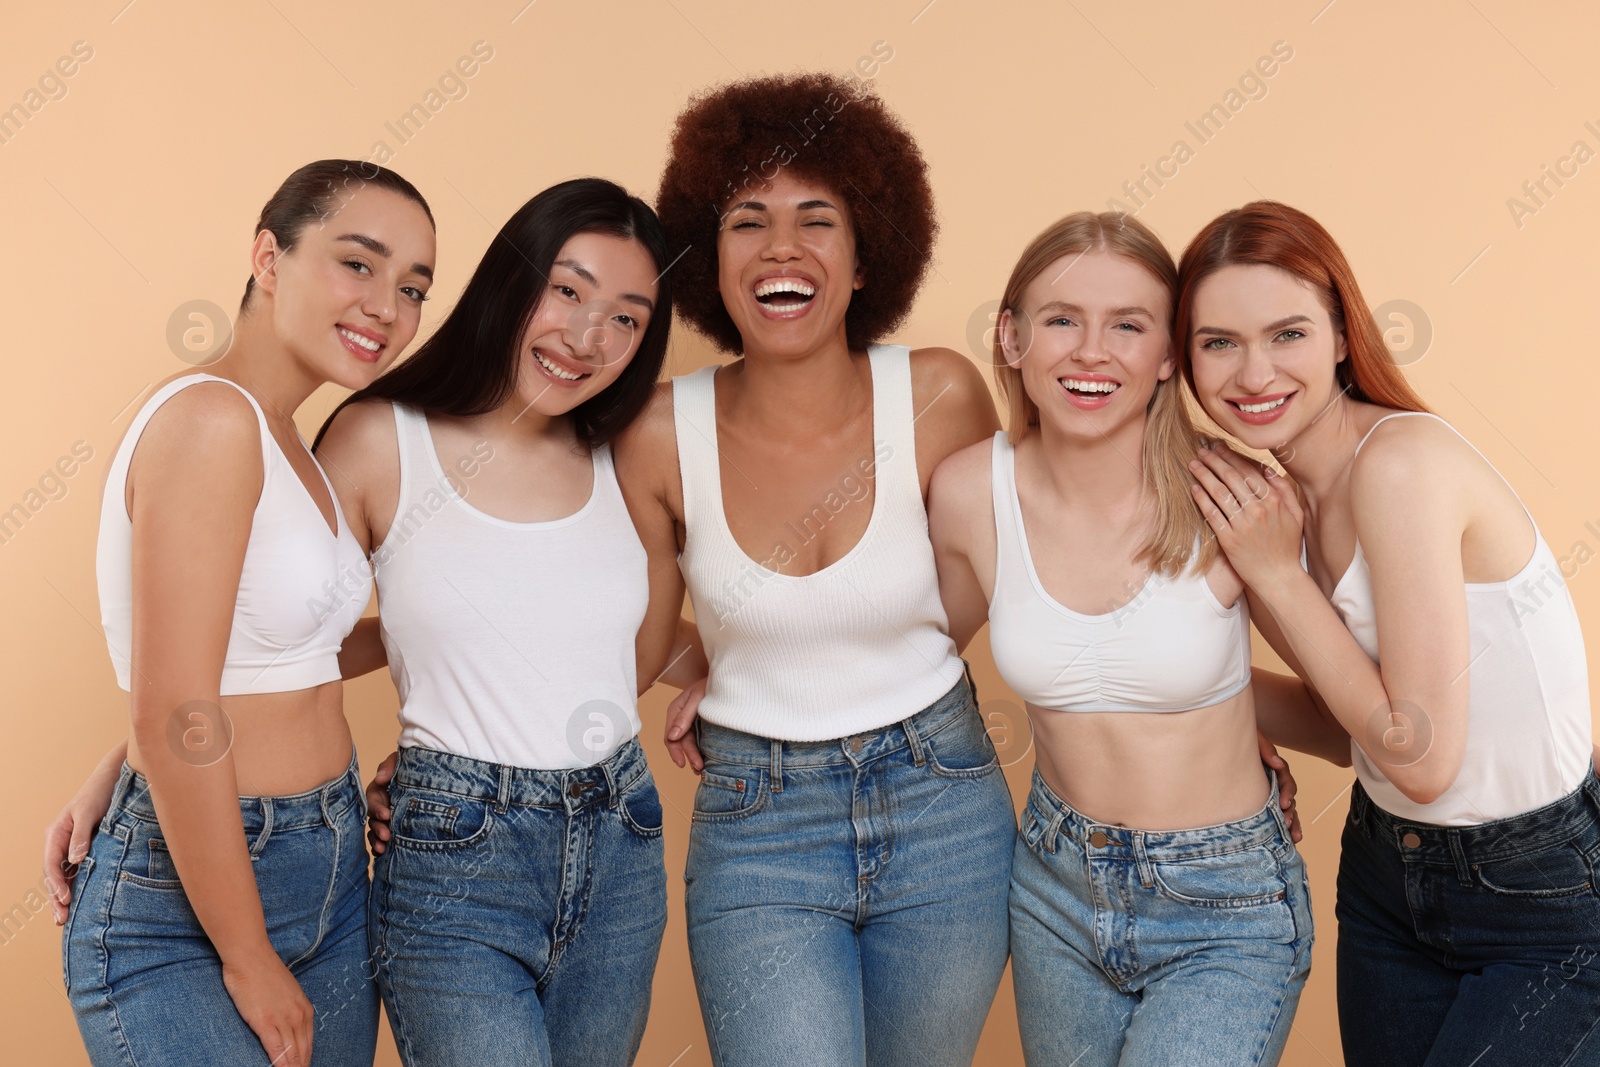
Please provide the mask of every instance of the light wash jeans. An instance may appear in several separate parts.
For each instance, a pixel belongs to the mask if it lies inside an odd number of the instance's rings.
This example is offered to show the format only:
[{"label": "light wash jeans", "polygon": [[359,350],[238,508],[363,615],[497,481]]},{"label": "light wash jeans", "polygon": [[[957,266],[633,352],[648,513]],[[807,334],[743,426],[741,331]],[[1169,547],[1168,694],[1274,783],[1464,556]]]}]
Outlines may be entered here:
[{"label": "light wash jeans", "polygon": [[[76,875],[63,943],[64,979],[85,1044],[94,1067],[190,1067],[207,1063],[267,1067],[270,1061],[257,1037],[241,1018],[222,982],[220,958],[193,912],[169,856],[144,777],[124,765],[108,811]],[[316,790],[289,796],[239,798],[244,830],[272,946],[299,982],[314,1010],[313,1067],[371,1067],[375,1052],[378,1006],[367,942],[368,854],[364,843],[365,800],[354,755],[346,773]]]},{"label": "light wash jeans", "polygon": [[377,956],[379,983],[401,1058],[410,1067],[511,1064],[620,1066],[631,1063],[642,1039],[666,913],[661,804],[641,747],[634,739],[599,764],[575,770],[537,770],[494,764],[418,747],[403,748],[391,788],[391,844],[375,864],[370,938]]},{"label": "light wash jeans", "polygon": [[1279,808],[1276,780],[1264,808],[1243,820],[1196,829],[1152,833],[1095,822],[1060,801],[1036,772],[1016,848],[1010,902],[1014,980],[1021,1035],[1028,1067],[1236,1067],[1277,1064],[1312,960],[1312,918],[1304,868]]},{"label": "light wash jeans", "polygon": [[696,795],[686,874],[686,908],[691,958],[713,1060],[720,1067],[852,1067],[939,1067],[970,1064],[1007,958],[1007,891],[1016,823],[1010,795],[975,705],[969,678],[963,678],[940,700],[902,723],[846,738],[814,743],[781,742],[699,722],[698,743],[707,765]]}]

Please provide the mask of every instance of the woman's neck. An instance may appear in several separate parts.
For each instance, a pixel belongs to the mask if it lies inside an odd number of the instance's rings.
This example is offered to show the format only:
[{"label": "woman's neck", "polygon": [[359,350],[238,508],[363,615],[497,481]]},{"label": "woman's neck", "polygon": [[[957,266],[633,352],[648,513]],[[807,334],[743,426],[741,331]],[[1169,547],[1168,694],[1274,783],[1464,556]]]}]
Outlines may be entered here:
[{"label": "woman's neck", "polygon": [[206,373],[229,379],[246,388],[258,400],[267,418],[292,429],[294,414],[304,402],[326,380],[308,371],[272,330],[268,315],[259,313],[242,315],[235,326],[233,338],[224,356],[213,363],[199,369]]},{"label": "woman's neck", "polygon": [[1314,511],[1324,502],[1332,498],[1346,482],[1352,460],[1364,433],[1360,409],[1365,406],[1351,400],[1341,392],[1298,434],[1283,446],[1272,449],[1273,454],[1298,485]]},{"label": "woman's neck", "polygon": [[852,358],[842,327],[837,336],[806,354],[775,356],[747,348],[742,361],[734,366],[727,385],[736,397],[741,422],[748,421],[779,433],[789,431],[814,436],[823,435],[854,422],[870,401],[870,387],[864,382],[861,370]]},{"label": "woman's neck", "polygon": [[1068,433],[1048,419],[1042,419],[1037,433],[1045,476],[1057,498],[1070,507],[1102,512],[1123,512],[1138,504],[1144,492],[1143,453],[1146,419],[1140,416],[1114,428],[1110,432],[1088,436]]}]

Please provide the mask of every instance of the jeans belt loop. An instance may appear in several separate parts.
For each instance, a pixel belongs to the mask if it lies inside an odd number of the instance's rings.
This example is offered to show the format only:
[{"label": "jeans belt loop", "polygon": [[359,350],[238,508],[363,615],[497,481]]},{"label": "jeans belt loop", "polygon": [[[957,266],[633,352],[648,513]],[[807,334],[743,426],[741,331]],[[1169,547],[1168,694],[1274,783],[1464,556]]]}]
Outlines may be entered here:
[{"label": "jeans belt loop", "polygon": [[261,811],[263,825],[255,840],[250,846],[249,850],[252,856],[259,856],[264,849],[272,832],[274,823],[274,805],[271,797],[260,797],[258,801]]},{"label": "jeans belt loop", "polygon": [[1132,833],[1132,841],[1141,887],[1150,888],[1154,886],[1153,866],[1150,861],[1146,849],[1146,836],[1144,831],[1135,829]]},{"label": "jeans belt loop", "polygon": [[926,761],[923,745],[914,721],[915,715],[902,721],[901,725],[907,737],[909,747],[913,757],[914,765],[919,768],[924,766]]},{"label": "jeans belt loop", "polygon": [[495,813],[502,815],[507,811],[511,792],[511,781],[513,773],[512,767],[508,765],[501,765],[498,769],[498,782]]},{"label": "jeans belt loop", "polygon": [[125,765],[119,776],[108,809],[100,824],[100,832],[109,833],[113,822],[121,807],[131,787],[133,779],[133,772]]},{"label": "jeans belt loop", "polygon": [[975,705],[977,702],[977,696],[975,683],[972,676],[970,663],[963,658],[963,674],[968,687],[970,697]]},{"label": "jeans belt loop", "polygon": [[1053,814],[1045,832],[1045,841],[1048,851],[1053,854],[1057,852],[1058,842],[1066,816],[1064,811],[1057,808]]},{"label": "jeans belt loop", "polygon": [[1600,815],[1600,782],[1596,776],[1596,769],[1591,761],[1589,769],[1582,781],[1580,788],[1588,798],[1596,815]]},{"label": "jeans belt loop", "polygon": [[1292,832],[1286,815],[1281,806],[1281,796],[1279,780],[1276,770],[1269,768],[1272,783],[1269,798],[1269,806],[1279,829],[1283,842],[1293,844]]},{"label": "jeans belt loop", "polygon": [[601,762],[600,767],[606,782],[608,797],[607,809],[616,809],[618,802],[618,791],[617,781],[613,766],[613,759],[609,758]]},{"label": "jeans belt loop", "polygon": [[770,742],[770,766],[771,792],[775,794],[783,792],[782,771],[782,760],[783,742],[773,738]]},{"label": "jeans belt loop", "polygon": [[1446,830],[1446,837],[1451,855],[1454,861],[1458,880],[1463,887],[1471,888],[1473,884],[1471,870],[1466,858],[1464,849],[1461,842],[1461,831],[1457,829]]}]

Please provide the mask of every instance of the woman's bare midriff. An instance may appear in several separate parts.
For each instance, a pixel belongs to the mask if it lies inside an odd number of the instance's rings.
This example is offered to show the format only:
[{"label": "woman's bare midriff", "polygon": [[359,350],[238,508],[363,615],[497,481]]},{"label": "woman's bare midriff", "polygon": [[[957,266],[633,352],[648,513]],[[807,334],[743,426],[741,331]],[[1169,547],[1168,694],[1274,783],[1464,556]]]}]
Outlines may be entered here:
[{"label": "woman's bare midriff", "polygon": [[1271,790],[1259,755],[1252,693],[1248,688],[1235,697],[1210,707],[1183,712],[1063,712],[1027,707],[1034,730],[1037,768],[1049,788],[1076,811],[1099,823],[1153,831],[1197,828],[1243,819],[1263,808]]},{"label": "woman's bare midriff", "polygon": [[[236,772],[238,793],[242,796],[288,796],[313,790],[342,775],[349,765],[353,741],[342,707],[342,682],[334,681],[307,689],[280,693],[224,696],[220,704],[232,732],[230,752]],[[127,762],[137,772],[143,768],[134,739],[130,738]],[[217,725],[204,717],[191,718],[192,729],[210,731]]]}]

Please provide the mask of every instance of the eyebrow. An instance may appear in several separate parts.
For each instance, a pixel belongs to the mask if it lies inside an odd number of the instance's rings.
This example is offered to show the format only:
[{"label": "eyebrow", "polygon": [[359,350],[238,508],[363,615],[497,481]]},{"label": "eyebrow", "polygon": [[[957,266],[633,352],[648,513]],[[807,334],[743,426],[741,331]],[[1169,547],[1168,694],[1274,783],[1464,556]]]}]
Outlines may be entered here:
[{"label": "eyebrow", "polygon": [[[591,285],[598,287],[599,283],[593,273],[586,267],[577,261],[568,259],[554,261],[553,266],[560,266],[572,271]],[[641,306],[648,311],[654,311],[654,302],[649,298],[640,294],[630,293],[624,293],[619,296],[620,300],[632,303]]]},{"label": "eyebrow", "polygon": [[[338,241],[348,241],[359,245],[386,259],[393,257],[393,251],[386,243],[366,235],[357,233],[346,233],[334,239]],[[421,275],[430,281],[434,280],[434,273],[431,267],[421,263],[414,263],[411,268],[412,271]]]},{"label": "eyebrow", "polygon": [[[1067,311],[1080,314],[1083,310],[1080,306],[1065,301],[1053,300],[1040,306],[1039,313],[1056,310]],[[1155,319],[1153,313],[1141,306],[1126,306],[1110,309],[1110,313],[1113,317],[1122,316],[1141,315],[1148,318]]]},{"label": "eyebrow", "polygon": [[[1309,316],[1297,314],[1280,319],[1268,324],[1263,328],[1262,332],[1270,333],[1290,325],[1301,323],[1311,323]],[[1203,326],[1195,328],[1194,334],[1206,334],[1225,337],[1236,337],[1240,336],[1237,332],[1225,328],[1217,327]]]},{"label": "eyebrow", "polygon": [[[825,208],[835,210],[839,210],[837,206],[831,202],[821,199],[810,199],[797,204],[796,210],[808,210],[818,208]],[[728,212],[744,208],[760,211],[768,211],[767,205],[763,202],[750,200],[746,200],[734,204],[729,207]]]}]

